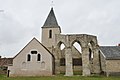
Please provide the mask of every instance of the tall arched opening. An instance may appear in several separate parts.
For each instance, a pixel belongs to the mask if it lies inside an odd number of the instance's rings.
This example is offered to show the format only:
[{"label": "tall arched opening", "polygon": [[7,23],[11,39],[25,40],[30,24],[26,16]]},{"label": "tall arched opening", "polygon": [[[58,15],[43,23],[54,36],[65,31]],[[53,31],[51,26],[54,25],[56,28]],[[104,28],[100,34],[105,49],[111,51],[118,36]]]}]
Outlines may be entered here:
[{"label": "tall arched opening", "polygon": [[59,64],[60,75],[61,74],[65,75],[65,67],[66,69],[65,64],[65,47],[66,47],[64,43],[60,41],[57,46],[58,46],[58,51],[59,55],[58,53],[59,59],[60,60],[59,62],[60,66]]},{"label": "tall arched opening", "polygon": [[82,75],[82,48],[79,41],[74,41],[72,44],[72,51],[73,65],[73,74],[76,75]]},{"label": "tall arched opening", "polygon": [[89,48],[89,60],[90,68],[90,72],[91,74],[96,73],[96,72],[98,68],[97,68],[99,64],[98,60],[99,62],[99,55],[97,51],[98,51],[97,48],[97,47],[94,41],[90,41],[88,44]]},{"label": "tall arched opening", "polygon": [[89,56],[88,54],[89,57],[89,61],[90,71],[91,75],[93,71],[93,60],[94,56],[93,51],[93,47],[91,43],[88,43],[89,51]]}]

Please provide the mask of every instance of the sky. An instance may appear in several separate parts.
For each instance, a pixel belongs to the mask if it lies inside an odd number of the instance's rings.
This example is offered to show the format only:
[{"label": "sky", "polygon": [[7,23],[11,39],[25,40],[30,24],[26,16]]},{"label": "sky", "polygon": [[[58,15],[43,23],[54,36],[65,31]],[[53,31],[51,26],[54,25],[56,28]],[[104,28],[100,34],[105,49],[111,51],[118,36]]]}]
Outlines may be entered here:
[{"label": "sky", "polygon": [[60,26],[62,30],[62,34],[88,34],[97,36],[99,46],[115,46],[119,44],[120,42],[120,0],[53,0],[54,2],[52,5],[52,0],[0,0],[0,55],[3,57],[14,57],[30,40],[34,37],[36,37],[41,43],[41,28],[43,25],[50,11],[51,7],[54,7],[54,10],[58,23]]}]

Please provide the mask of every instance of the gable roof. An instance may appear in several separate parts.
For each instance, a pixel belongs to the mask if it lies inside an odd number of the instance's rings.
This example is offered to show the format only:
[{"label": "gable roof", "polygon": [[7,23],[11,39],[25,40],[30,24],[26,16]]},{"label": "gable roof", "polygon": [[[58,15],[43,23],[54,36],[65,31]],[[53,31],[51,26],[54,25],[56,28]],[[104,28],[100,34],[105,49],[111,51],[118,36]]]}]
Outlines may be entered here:
[{"label": "gable roof", "polygon": [[53,8],[51,8],[51,10],[44,24],[42,28],[58,28],[59,26],[56,18],[54,12]]},{"label": "gable roof", "polygon": [[30,43],[34,40],[36,41],[41,45],[43,46],[41,47],[44,47],[52,56],[54,59],[54,55],[42,44],[39,42],[35,37],[22,49],[13,59],[19,55]]},{"label": "gable roof", "polygon": [[120,59],[120,46],[100,46],[100,49],[106,58],[107,59],[109,60]]}]

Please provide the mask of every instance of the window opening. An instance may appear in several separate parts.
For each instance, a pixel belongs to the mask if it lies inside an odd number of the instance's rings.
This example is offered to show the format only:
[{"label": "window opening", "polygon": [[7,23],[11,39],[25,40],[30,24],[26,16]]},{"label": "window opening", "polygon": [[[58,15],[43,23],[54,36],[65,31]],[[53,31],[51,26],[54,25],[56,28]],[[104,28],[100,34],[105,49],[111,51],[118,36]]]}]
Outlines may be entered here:
[{"label": "window opening", "polygon": [[52,38],[52,30],[49,30],[49,38]]},{"label": "window opening", "polygon": [[27,56],[27,61],[31,61],[31,55],[29,53]]},{"label": "window opening", "polygon": [[37,61],[41,61],[41,55],[39,53],[37,56]]}]

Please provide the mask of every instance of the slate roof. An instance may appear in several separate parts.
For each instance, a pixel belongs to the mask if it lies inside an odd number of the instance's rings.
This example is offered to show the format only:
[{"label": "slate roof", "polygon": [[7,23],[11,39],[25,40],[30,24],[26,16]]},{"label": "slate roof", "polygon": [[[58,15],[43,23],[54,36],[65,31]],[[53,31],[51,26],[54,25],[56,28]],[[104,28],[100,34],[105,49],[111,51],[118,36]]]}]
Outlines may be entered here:
[{"label": "slate roof", "polygon": [[53,8],[51,8],[51,10],[44,24],[42,28],[50,28],[50,27],[54,28],[59,27],[57,20],[55,16]]},{"label": "slate roof", "polygon": [[111,60],[116,59],[120,59],[120,46],[100,46],[100,49],[104,55],[106,59]]}]

